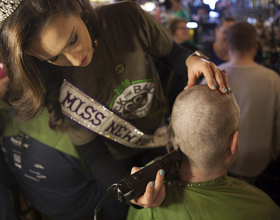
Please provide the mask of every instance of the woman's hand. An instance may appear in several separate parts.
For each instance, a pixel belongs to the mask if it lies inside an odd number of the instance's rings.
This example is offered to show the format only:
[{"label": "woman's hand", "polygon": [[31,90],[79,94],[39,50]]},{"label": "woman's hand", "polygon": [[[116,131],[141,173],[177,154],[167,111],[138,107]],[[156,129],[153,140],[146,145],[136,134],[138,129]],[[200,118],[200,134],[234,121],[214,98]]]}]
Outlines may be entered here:
[{"label": "woman's hand", "polygon": [[222,93],[228,93],[231,91],[229,87],[227,77],[225,73],[225,71],[221,71],[214,63],[197,56],[192,55],[187,58],[186,63],[186,64],[188,68],[188,83],[185,89],[187,89],[195,85],[196,85],[196,81],[202,74],[206,78],[207,84],[210,89],[214,90],[218,88]]},{"label": "woman's hand", "polygon": [[0,79],[0,99],[2,99],[4,97],[7,90],[9,81],[8,76],[3,77],[5,78]]},{"label": "woman's hand", "polygon": [[[143,206],[141,207],[147,208],[151,208],[159,206],[163,201],[165,197],[165,185],[163,184],[164,176],[164,172],[163,170],[159,170],[157,173],[157,174],[156,178],[154,182],[152,181],[147,184],[145,192],[142,196],[135,198],[132,200],[130,202],[136,205]],[[133,166],[131,173],[132,174],[140,170],[142,168],[134,167]]]}]

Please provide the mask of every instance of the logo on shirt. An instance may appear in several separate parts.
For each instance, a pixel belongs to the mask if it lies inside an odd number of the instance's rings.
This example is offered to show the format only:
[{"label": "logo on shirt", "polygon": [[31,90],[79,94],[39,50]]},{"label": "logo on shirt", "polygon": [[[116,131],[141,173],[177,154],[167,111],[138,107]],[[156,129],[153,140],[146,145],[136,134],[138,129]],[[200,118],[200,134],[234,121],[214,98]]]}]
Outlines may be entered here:
[{"label": "logo on shirt", "polygon": [[118,95],[114,101],[111,109],[120,115],[124,118],[128,119],[132,119],[144,117],[148,112],[151,106],[152,100],[154,93],[155,89],[155,85],[154,82],[141,82],[133,84],[132,84],[125,88],[120,95]]}]

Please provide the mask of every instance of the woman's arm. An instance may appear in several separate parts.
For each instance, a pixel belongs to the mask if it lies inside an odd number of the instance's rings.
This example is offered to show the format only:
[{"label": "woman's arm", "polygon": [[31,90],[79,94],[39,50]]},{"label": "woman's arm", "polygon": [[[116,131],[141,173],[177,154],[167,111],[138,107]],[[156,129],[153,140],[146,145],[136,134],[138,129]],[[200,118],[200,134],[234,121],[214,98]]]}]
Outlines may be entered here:
[{"label": "woman's arm", "polygon": [[[77,146],[77,147],[85,158],[89,165],[95,177],[101,182],[108,188],[113,184],[118,182],[129,175],[121,163],[114,158],[103,141],[101,137],[96,137],[95,139],[88,143],[81,145]],[[134,204],[142,207],[149,208],[159,206],[162,202],[165,196],[165,190],[163,182],[164,177],[164,173],[159,171],[154,182],[152,183],[148,183],[144,195],[141,196],[131,201]],[[132,173],[136,172],[138,168],[133,168]]]},{"label": "woman's arm", "polygon": [[208,87],[213,90],[218,88],[222,93],[228,93],[229,87],[227,77],[225,73],[219,70],[219,69],[213,62],[209,61],[202,57],[197,56],[197,53],[194,54],[189,50],[179,45],[173,41],[173,46],[170,52],[163,58],[159,60],[166,64],[178,74],[183,75],[188,74],[188,84],[186,89],[196,85],[196,81],[203,74],[206,79]]},{"label": "woman's arm", "polygon": [[123,178],[127,177],[129,174],[121,163],[115,159],[104,142],[103,143],[102,137],[98,136],[91,141],[87,143],[82,145],[76,146],[80,152],[81,152],[85,159],[88,163],[95,177],[101,182],[108,188],[114,183],[118,182]]}]

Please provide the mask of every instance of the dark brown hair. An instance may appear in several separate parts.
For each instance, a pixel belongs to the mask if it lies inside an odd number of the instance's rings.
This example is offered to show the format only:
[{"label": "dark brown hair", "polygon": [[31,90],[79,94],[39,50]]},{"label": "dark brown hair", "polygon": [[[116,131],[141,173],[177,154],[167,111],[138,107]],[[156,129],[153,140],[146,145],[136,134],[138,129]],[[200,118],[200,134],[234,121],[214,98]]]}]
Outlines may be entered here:
[{"label": "dark brown hair", "polygon": [[89,0],[24,0],[12,14],[5,21],[0,24],[0,59],[5,65],[7,74],[9,78],[10,82],[11,93],[9,99],[14,111],[15,117],[20,120],[25,121],[30,119],[35,116],[42,107],[46,106],[51,114],[49,122],[50,127],[55,130],[59,130],[62,126],[64,119],[58,99],[61,85],[63,80],[59,67],[40,60],[25,53],[26,49],[31,43],[41,32],[46,26],[59,16],[66,16],[79,13],[78,3],[81,6],[83,18],[91,36],[92,41],[99,38],[102,32],[103,28],[102,22],[99,20],[95,11],[90,4]]},{"label": "dark brown hair", "polygon": [[175,18],[171,20],[168,26],[168,28],[171,32],[172,35],[174,35],[177,29],[177,24],[181,22],[186,22],[187,24],[187,20],[183,18]]},{"label": "dark brown hair", "polygon": [[242,21],[243,22],[238,22],[231,26],[228,31],[227,34],[227,42],[230,50],[233,51],[237,51],[244,52],[252,49],[252,48],[256,42],[257,38],[257,33],[256,28],[252,25],[246,22]]}]

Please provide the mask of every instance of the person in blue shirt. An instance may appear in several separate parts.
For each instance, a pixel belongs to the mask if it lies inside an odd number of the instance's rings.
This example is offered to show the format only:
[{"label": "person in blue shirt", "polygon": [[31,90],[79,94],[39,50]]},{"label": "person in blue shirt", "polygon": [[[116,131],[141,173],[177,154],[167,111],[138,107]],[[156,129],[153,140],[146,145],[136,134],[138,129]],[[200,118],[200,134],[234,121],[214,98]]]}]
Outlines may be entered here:
[{"label": "person in blue shirt", "polygon": [[220,23],[216,26],[215,31],[215,38],[214,42],[208,43],[204,45],[201,49],[202,52],[212,61],[217,65],[227,62],[230,58],[228,50],[226,46],[226,38],[228,29],[235,23],[235,18],[231,17],[225,17],[221,19]]}]

